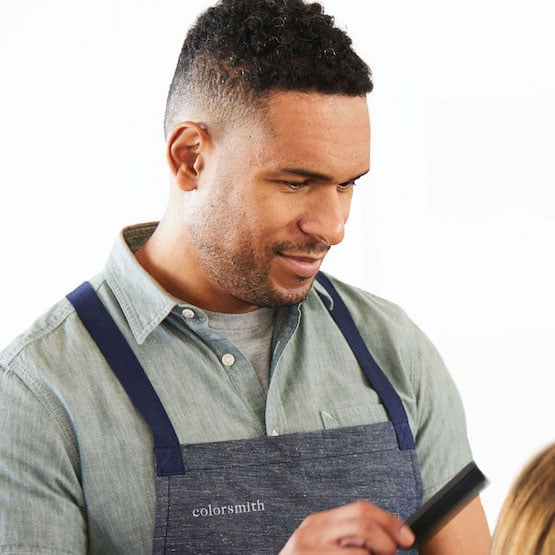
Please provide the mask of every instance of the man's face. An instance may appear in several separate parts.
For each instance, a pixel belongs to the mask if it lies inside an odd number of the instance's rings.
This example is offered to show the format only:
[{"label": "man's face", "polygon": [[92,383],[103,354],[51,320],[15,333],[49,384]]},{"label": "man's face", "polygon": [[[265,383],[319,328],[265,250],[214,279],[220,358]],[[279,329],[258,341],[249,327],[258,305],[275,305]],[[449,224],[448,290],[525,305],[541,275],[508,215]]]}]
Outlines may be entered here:
[{"label": "man's face", "polygon": [[366,98],[280,91],[270,98],[264,124],[235,126],[207,153],[193,204],[193,217],[185,223],[199,267],[193,270],[203,282],[202,288],[210,298],[210,306],[224,312],[242,312],[261,306],[270,307],[294,304],[305,298],[329,248],[342,240],[351,202],[354,180],[369,171],[369,149],[370,131]]}]

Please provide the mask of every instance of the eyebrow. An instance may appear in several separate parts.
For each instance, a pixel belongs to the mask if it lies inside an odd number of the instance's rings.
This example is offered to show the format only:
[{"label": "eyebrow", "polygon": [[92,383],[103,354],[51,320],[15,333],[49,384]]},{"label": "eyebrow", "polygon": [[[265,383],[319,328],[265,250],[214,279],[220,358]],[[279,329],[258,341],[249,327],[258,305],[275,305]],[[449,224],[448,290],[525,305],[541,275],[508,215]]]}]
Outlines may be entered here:
[{"label": "eyebrow", "polygon": [[[308,178],[326,182],[332,182],[333,178],[328,175],[300,168],[281,168],[280,172],[288,173]],[[367,169],[366,171],[357,176],[347,180],[342,183],[347,183],[357,180],[370,172]]]}]

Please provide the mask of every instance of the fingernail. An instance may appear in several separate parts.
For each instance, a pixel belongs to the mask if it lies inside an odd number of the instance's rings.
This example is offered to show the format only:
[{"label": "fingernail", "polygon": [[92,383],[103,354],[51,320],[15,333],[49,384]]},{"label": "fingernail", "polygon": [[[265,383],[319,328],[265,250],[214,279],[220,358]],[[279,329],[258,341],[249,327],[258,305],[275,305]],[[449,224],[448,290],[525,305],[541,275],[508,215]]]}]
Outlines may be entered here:
[{"label": "fingernail", "polygon": [[402,526],[400,530],[400,534],[399,535],[400,539],[403,544],[411,545],[415,542],[415,537],[413,533],[410,529],[410,528],[406,526]]}]

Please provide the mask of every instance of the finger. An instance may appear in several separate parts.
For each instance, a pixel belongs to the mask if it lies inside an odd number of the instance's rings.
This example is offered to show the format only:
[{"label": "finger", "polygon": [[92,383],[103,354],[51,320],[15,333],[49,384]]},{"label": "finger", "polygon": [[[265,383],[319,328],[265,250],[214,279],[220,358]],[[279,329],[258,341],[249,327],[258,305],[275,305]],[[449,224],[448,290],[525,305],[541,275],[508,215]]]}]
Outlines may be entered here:
[{"label": "finger", "polygon": [[362,518],[370,520],[379,525],[400,547],[409,547],[414,544],[415,539],[414,535],[408,526],[398,518],[392,514],[385,511],[366,501],[360,501],[360,507],[356,508],[362,512]]},{"label": "finger", "polygon": [[348,517],[344,518],[340,511],[331,511],[323,513],[315,513],[306,518],[290,538],[283,550],[282,555],[302,554],[306,555],[314,553],[319,555],[344,554],[353,555],[357,554],[366,555],[370,553],[374,555],[395,555],[398,545],[380,525],[368,520],[366,516],[363,520],[357,518],[356,512],[350,511]]},{"label": "finger", "polygon": [[365,553],[371,552],[377,555],[387,555],[394,554],[398,548],[412,545],[414,538],[412,534],[399,519],[366,501],[358,501],[338,508],[313,514],[306,518],[291,539],[293,545],[304,549],[318,546],[327,553],[333,548],[349,548],[351,555],[354,548],[363,549]]},{"label": "finger", "polygon": [[352,535],[342,538],[339,542],[339,546],[343,548],[349,548],[349,553],[353,547],[360,548],[373,555],[395,555],[399,546],[398,542],[382,527],[374,521],[357,521],[355,520],[347,524],[353,524],[348,528]]},{"label": "finger", "polygon": [[[372,537],[380,538],[384,535],[390,538],[400,547],[409,547],[415,542],[414,534],[400,519],[365,500],[361,500],[323,513],[329,522],[321,521],[329,534],[342,534],[341,538],[355,538],[359,541]],[[352,527],[356,533],[350,535],[348,530]],[[342,531],[334,526],[343,527]]]}]

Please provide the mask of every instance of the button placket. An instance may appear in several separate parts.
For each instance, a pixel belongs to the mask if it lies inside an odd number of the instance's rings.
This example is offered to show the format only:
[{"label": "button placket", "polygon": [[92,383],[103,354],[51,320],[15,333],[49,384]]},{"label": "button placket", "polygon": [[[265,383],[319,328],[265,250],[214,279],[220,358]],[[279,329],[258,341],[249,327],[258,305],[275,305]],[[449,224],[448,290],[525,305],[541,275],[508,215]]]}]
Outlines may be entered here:
[{"label": "button placket", "polygon": [[195,313],[192,309],[188,308],[186,308],[182,310],[182,316],[186,319],[191,319],[195,317]]},{"label": "button placket", "polygon": [[221,358],[222,364],[227,367],[231,367],[235,362],[235,357],[233,354],[229,353],[225,353]]},{"label": "button placket", "polygon": [[202,310],[190,305],[181,305],[179,311],[183,323],[202,340],[205,344],[215,355],[215,361],[235,386],[241,401],[252,413],[255,420],[263,426],[265,399],[265,394],[254,371],[244,356],[230,341],[208,325],[208,319]]}]

